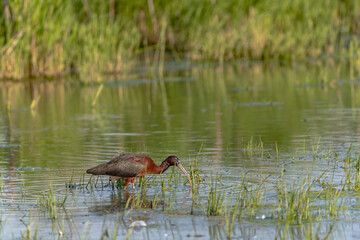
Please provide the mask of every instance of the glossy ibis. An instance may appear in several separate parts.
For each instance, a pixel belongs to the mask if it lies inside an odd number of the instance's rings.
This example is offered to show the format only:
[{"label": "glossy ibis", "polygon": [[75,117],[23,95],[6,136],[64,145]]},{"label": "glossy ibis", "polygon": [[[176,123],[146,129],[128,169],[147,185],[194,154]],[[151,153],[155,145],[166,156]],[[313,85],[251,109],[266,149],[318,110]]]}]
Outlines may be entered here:
[{"label": "glossy ibis", "polygon": [[99,175],[110,175],[110,180],[116,180],[121,178],[125,179],[125,190],[130,182],[132,183],[134,190],[135,188],[134,179],[138,177],[148,174],[160,174],[164,172],[171,166],[176,166],[180,168],[188,178],[191,188],[192,184],[190,177],[187,172],[184,168],[180,163],[179,159],[175,156],[168,156],[158,167],[154,162],[149,156],[141,154],[121,154],[107,163],[98,165],[98,166],[91,168],[86,171],[88,174]]}]

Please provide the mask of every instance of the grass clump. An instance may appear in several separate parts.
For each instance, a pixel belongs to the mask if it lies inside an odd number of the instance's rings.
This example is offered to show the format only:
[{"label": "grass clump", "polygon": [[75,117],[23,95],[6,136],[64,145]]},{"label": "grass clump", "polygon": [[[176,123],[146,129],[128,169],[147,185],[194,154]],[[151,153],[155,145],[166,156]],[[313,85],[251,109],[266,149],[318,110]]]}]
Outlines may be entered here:
[{"label": "grass clump", "polygon": [[299,185],[295,185],[288,190],[286,184],[279,182],[278,193],[277,197],[278,197],[277,215],[278,219],[283,220],[289,222],[293,222],[295,221],[300,224],[305,220],[308,220],[314,217],[312,213],[312,204],[314,199],[313,194],[311,190],[312,186],[311,182],[309,180],[303,180]]},{"label": "grass clump", "polygon": [[218,186],[221,184],[220,178],[215,181],[213,180],[209,182],[208,188],[207,207],[207,216],[213,216],[222,215],[224,212],[224,207],[225,195],[224,191]]},{"label": "grass clump", "polygon": [[48,191],[43,192],[43,195],[38,197],[36,201],[36,206],[37,206],[45,211],[51,219],[57,219],[58,217],[58,209],[64,207],[67,198],[66,194],[61,200],[61,197],[56,195],[52,187],[53,186],[50,186],[50,190]]},{"label": "grass clump", "polygon": [[264,145],[260,137],[256,140],[255,141],[253,137],[251,137],[247,144],[243,147],[243,150],[251,156],[249,157],[254,157],[252,156],[256,155],[260,157],[263,157],[264,155]]}]

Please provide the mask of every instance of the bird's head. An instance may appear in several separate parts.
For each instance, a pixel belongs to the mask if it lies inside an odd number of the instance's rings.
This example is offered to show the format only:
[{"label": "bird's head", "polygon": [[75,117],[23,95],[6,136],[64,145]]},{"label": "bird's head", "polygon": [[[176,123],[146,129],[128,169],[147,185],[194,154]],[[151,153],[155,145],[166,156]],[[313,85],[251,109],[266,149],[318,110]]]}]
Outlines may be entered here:
[{"label": "bird's head", "polygon": [[171,166],[180,164],[180,162],[178,158],[178,157],[172,155],[172,156],[167,157],[165,160],[168,165]]},{"label": "bird's head", "polygon": [[181,170],[187,177],[191,187],[192,187],[192,183],[189,175],[185,169],[181,164],[178,158],[178,157],[171,155],[164,160],[162,164],[163,168],[162,172],[166,171],[170,166],[176,166],[180,168]]}]

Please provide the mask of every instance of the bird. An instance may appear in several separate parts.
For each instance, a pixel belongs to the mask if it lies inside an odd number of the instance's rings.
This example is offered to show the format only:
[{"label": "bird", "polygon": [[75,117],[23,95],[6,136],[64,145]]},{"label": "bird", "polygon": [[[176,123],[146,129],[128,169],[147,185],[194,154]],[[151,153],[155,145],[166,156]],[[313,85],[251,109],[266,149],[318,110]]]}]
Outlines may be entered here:
[{"label": "bird", "polygon": [[86,173],[96,175],[110,175],[110,181],[115,180],[122,178],[125,180],[125,185],[124,190],[127,190],[127,185],[131,182],[134,190],[135,189],[135,185],[134,181],[136,177],[140,177],[149,174],[161,174],[165,172],[169,167],[174,166],[178,166],[186,176],[190,184],[191,189],[192,187],[192,183],[189,175],[176,156],[172,155],[167,157],[158,167],[154,162],[149,156],[142,154],[120,154],[108,162],[94,167],[89,169],[87,169]]}]

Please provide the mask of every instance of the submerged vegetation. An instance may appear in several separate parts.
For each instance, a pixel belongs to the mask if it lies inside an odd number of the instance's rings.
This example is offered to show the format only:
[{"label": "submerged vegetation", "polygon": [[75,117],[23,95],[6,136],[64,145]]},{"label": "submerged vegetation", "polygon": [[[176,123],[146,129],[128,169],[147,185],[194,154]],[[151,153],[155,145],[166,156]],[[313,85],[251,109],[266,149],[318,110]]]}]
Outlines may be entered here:
[{"label": "submerged vegetation", "polygon": [[[49,77],[77,73],[84,82],[98,80],[105,75],[123,73],[135,66],[137,60],[142,59],[152,72],[161,76],[167,52],[178,59],[205,60],[214,60],[220,62],[236,59],[251,60],[265,60],[273,59],[291,61],[298,59],[317,58],[322,56],[349,55],[359,51],[358,42],[353,36],[358,36],[360,29],[358,14],[360,7],[359,1],[351,0],[318,1],[304,0],[270,2],[272,1],[211,1],[175,1],[149,0],[146,5],[144,1],[95,1],[65,0],[43,1],[3,1],[0,13],[0,78],[17,79],[42,76]],[[357,65],[357,53],[353,66]]]}]

